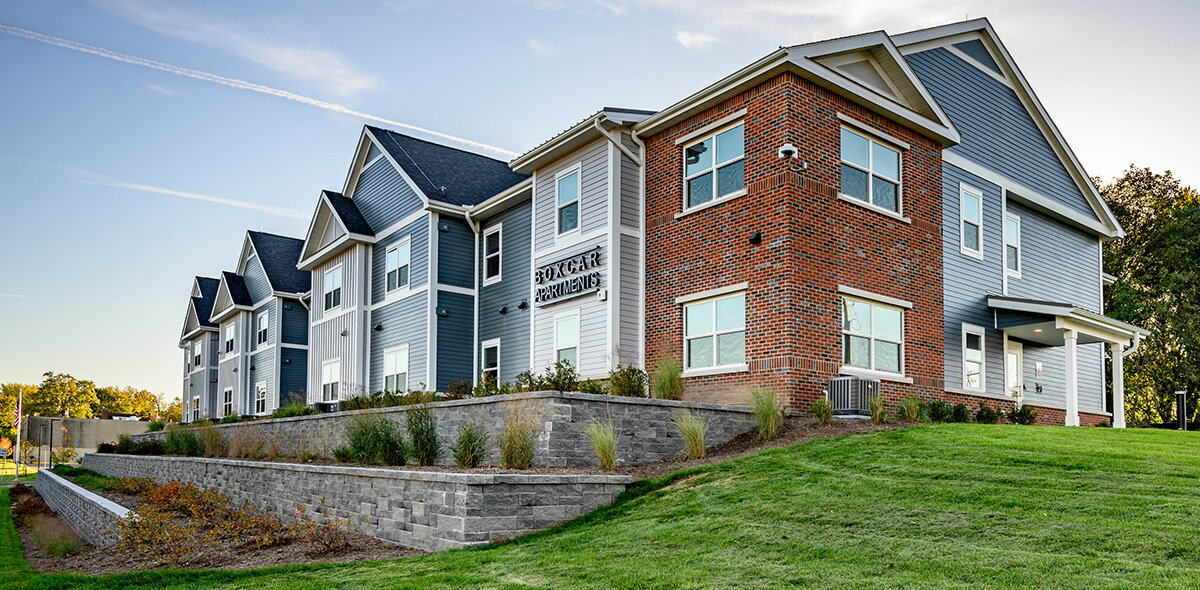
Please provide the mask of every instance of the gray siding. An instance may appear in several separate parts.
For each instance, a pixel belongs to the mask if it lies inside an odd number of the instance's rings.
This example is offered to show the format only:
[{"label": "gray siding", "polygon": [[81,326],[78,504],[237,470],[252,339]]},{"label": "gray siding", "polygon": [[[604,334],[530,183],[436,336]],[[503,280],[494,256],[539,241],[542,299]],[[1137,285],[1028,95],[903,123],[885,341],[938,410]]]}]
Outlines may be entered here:
[{"label": "gray siding", "polygon": [[280,370],[279,403],[280,407],[285,406],[295,401],[306,402],[307,371],[307,350],[287,347],[282,347],[279,354],[282,364]]},{"label": "gray siding", "polygon": [[621,257],[618,307],[617,314],[619,342],[614,352],[620,364],[630,366],[643,366],[640,342],[640,328],[642,299],[641,292],[641,279],[642,265],[639,238],[620,234],[619,239]]},{"label": "gray siding", "polygon": [[[426,374],[427,348],[428,303],[427,294],[422,292],[378,308],[373,309],[370,316],[372,329],[370,333],[370,391],[374,392],[383,390],[383,356],[386,349],[401,345],[408,345],[409,355],[409,389],[417,389],[428,383]],[[382,325],[383,329],[379,331],[372,330],[375,325]]]},{"label": "gray siding", "polygon": [[273,292],[259,259],[257,256],[251,256],[247,261],[243,277],[245,283],[252,302],[256,304],[271,296]]},{"label": "gray siding", "polygon": [[255,413],[255,404],[256,384],[261,381],[265,381],[267,388],[267,397],[265,410],[268,414],[277,407],[278,393],[275,386],[276,385],[275,348],[252,354],[248,378],[249,387],[247,393],[247,413]]},{"label": "gray siding", "polygon": [[408,225],[396,232],[380,240],[373,246],[372,265],[372,279],[371,300],[373,304],[382,303],[386,297],[386,250],[406,238],[410,238],[410,289],[426,284],[428,279],[429,238],[428,233],[429,215],[426,216]]},{"label": "gray siding", "polygon": [[937,48],[905,56],[907,61],[952,121],[962,136],[961,144],[947,149],[1017,181],[1075,210],[1094,216],[1093,210],[1013,90],[943,48]]},{"label": "gray siding", "polygon": [[379,232],[423,207],[423,202],[390,162],[385,159],[361,172],[360,176],[351,196],[362,215],[373,230]]},{"label": "gray siding", "polygon": [[[639,228],[642,212],[640,197],[640,167],[621,152],[620,157],[620,225],[631,228]],[[636,154],[640,151],[630,138],[629,133],[621,133],[620,137],[624,145]]]},{"label": "gray siding", "polygon": [[475,266],[474,248],[475,240],[473,232],[463,219],[459,219],[444,214],[438,218],[437,234],[438,238],[438,264],[437,283],[473,289],[473,270]]},{"label": "gray siding", "polygon": [[[497,223],[501,224],[501,281],[482,287],[479,314],[479,343],[496,338],[501,339],[500,350],[499,382],[510,382],[520,373],[531,368],[530,323],[532,314],[530,249],[532,214],[531,202],[527,200],[500,213],[482,224],[481,235]],[[530,304],[523,310],[517,308],[522,301]],[[507,307],[507,314],[499,314],[501,307]],[[482,268],[480,268],[480,283],[482,286]],[[480,258],[482,264],[482,239]]]},{"label": "gray siding", "polygon": [[304,345],[308,343],[308,314],[305,308],[299,301],[283,298],[280,316],[281,341],[285,343]]},{"label": "gray siding", "polygon": [[[309,380],[307,390],[310,402],[319,401],[321,393],[321,370],[323,362],[333,359],[340,359],[340,390],[343,398],[366,390],[362,366],[367,335],[364,327],[366,314],[365,305],[365,292],[366,282],[363,275],[366,269],[367,247],[356,245],[314,269],[312,306],[310,312],[309,353]],[[332,309],[328,313],[323,310],[323,283],[325,271],[341,264],[343,275],[341,307]]]},{"label": "gray siding", "polygon": [[[256,351],[262,347],[268,347],[275,342],[278,330],[278,325],[281,319],[278,310],[278,299],[273,299],[268,302],[253,310],[250,326],[249,345],[251,351]],[[264,344],[258,344],[257,333],[259,317],[265,314],[268,314],[268,321],[267,338]]]},{"label": "gray siding", "polygon": [[601,138],[563,158],[554,164],[535,172],[535,206],[536,212],[535,229],[536,249],[541,250],[553,247],[556,239],[556,174],[581,163],[581,212],[580,227],[583,234],[602,228],[607,224],[608,180],[608,140]]},{"label": "gray siding", "polygon": [[[533,358],[534,368],[539,371],[554,363],[555,357],[553,328],[555,315],[578,309],[580,316],[579,373],[586,378],[598,378],[607,376],[609,365],[609,332],[607,328],[608,302],[599,300],[593,293],[563,302],[535,308],[533,316],[534,327]],[[609,274],[610,256],[607,246],[607,236],[602,235],[571,248],[544,255],[535,261],[535,266],[589,250],[601,244],[601,290],[610,288]]]},{"label": "gray siding", "polygon": [[444,392],[452,379],[472,381],[473,376],[474,322],[474,297],[467,295],[439,290],[437,300],[438,312],[436,318],[437,339],[436,374],[436,389]]}]

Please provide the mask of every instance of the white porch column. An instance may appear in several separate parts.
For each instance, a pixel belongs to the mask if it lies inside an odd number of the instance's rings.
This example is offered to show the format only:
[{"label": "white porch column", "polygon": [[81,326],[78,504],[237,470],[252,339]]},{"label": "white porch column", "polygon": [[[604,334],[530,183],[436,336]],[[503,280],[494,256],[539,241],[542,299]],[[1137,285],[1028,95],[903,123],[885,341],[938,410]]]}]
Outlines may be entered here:
[{"label": "white porch column", "polygon": [[1065,351],[1066,387],[1066,403],[1065,426],[1079,426],[1078,403],[1077,341],[1077,331],[1070,329],[1064,329]]},{"label": "white porch column", "polygon": [[1123,394],[1123,346],[1118,343],[1110,343],[1110,351],[1112,362],[1112,424],[1114,428],[1126,428]]}]

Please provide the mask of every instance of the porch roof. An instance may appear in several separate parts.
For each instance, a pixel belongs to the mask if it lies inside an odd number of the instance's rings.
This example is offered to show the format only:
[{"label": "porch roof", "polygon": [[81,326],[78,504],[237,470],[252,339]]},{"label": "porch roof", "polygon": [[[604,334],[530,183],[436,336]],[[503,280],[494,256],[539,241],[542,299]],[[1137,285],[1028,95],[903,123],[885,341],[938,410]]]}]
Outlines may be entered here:
[{"label": "porch roof", "polygon": [[1149,335],[1148,331],[1134,325],[1066,303],[1037,300],[989,294],[987,300],[989,308],[996,312],[996,327],[1006,331],[1009,337],[1049,346],[1064,346],[1066,330],[1075,330],[1080,344],[1100,342],[1121,344],[1127,346],[1136,339]]}]

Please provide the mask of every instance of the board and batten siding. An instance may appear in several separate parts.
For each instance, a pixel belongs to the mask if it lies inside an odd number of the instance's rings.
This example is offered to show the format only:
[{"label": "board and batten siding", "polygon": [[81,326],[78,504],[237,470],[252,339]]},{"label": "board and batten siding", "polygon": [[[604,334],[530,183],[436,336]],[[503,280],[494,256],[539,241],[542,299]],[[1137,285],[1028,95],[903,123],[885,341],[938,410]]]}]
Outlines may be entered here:
[{"label": "board and batten siding", "polygon": [[[365,281],[364,272],[368,250],[366,246],[356,244],[313,270],[313,294],[310,314],[311,320],[309,338],[309,385],[307,389],[310,404],[321,400],[321,372],[324,361],[340,358],[339,390],[343,398],[366,391],[362,363],[365,352]],[[328,311],[324,311],[324,272],[340,265],[342,269],[341,306]]]},{"label": "board and batten siding", "polygon": [[376,233],[380,232],[414,212],[425,206],[422,200],[386,157],[375,162],[375,164],[361,171],[351,197],[365,220]]},{"label": "board and batten siding", "polygon": [[[532,269],[530,254],[532,214],[531,200],[525,199],[481,224],[479,284],[483,286],[483,235],[500,223],[501,228],[501,281],[481,287],[479,311],[479,340],[475,354],[482,355],[482,342],[500,338],[499,383],[512,382],[518,374],[531,368],[530,324],[533,306],[530,284]],[[527,302],[526,310],[518,309],[521,302]],[[500,313],[501,308],[508,308],[505,314]]]},{"label": "board and batten siding", "polygon": [[601,138],[575,151],[543,169],[537,170],[534,175],[535,222],[534,226],[535,248],[539,251],[554,247],[556,242],[556,175],[577,165],[581,165],[580,222],[580,231],[567,235],[584,234],[603,229],[608,223],[608,144],[607,139]]},{"label": "board and batten siding", "polygon": [[620,295],[618,302],[617,318],[619,329],[619,341],[614,352],[620,365],[642,367],[641,331],[640,327],[642,299],[641,284],[641,274],[643,270],[641,255],[641,241],[639,237],[621,234],[618,239],[621,260],[619,285]]},{"label": "board and batten siding", "polygon": [[[245,374],[244,361],[249,353],[246,344],[247,322],[243,319],[249,316],[249,312],[239,311],[221,323],[219,344],[221,352],[218,374],[218,396],[227,388],[232,388],[233,394],[234,414],[240,414],[244,409],[241,402],[244,390],[240,376]],[[224,353],[224,344],[229,326],[235,326],[235,341],[234,350],[230,353]]]},{"label": "board and batten siding", "polygon": [[248,371],[248,381],[249,385],[246,397],[247,414],[255,413],[256,384],[265,381],[267,388],[267,399],[264,410],[269,413],[275,409],[277,404],[276,373],[276,348],[271,348],[251,354],[250,367]]},{"label": "board and batten siding", "polygon": [[[596,294],[590,294],[543,306],[530,302],[534,305],[533,322],[533,364],[536,373],[555,363],[554,332],[554,319],[557,314],[578,310],[580,315],[579,330],[578,370],[582,378],[607,378],[609,367],[609,335],[607,327],[608,302],[600,300]],[[543,255],[535,261],[535,268],[601,246],[600,289],[609,289],[609,282],[610,255],[607,235],[602,235],[574,246]]]},{"label": "board and batten siding", "polygon": [[[428,298],[426,292],[422,291],[386,305],[372,309],[370,316],[370,391],[375,392],[384,390],[384,354],[387,349],[407,344],[409,357],[408,385],[410,389],[421,389],[423,384],[428,384],[426,373],[426,359],[428,315]],[[376,325],[383,326],[381,331],[373,331]]]},{"label": "board and batten siding", "polygon": [[[639,229],[641,224],[642,208],[640,191],[641,171],[638,165],[622,153],[619,158],[620,164],[620,225],[628,228]],[[619,136],[624,146],[635,154],[639,154],[639,148],[632,140],[628,133],[621,132]]]},{"label": "board and batten siding", "polygon": [[258,255],[251,255],[247,260],[243,274],[242,274],[247,290],[252,302],[257,305],[269,297],[273,295],[273,290],[266,275]]}]

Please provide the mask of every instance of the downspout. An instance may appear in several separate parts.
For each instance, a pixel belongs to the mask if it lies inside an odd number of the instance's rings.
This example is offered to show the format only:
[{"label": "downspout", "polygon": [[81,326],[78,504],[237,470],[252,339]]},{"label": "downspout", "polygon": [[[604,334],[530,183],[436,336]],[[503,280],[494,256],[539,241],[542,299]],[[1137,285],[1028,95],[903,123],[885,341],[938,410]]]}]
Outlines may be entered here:
[{"label": "downspout", "polygon": [[471,383],[476,386],[479,373],[479,359],[477,354],[479,343],[479,328],[481,293],[481,287],[479,279],[479,264],[480,238],[479,229],[476,223],[472,218],[469,206],[464,206],[463,213],[465,219],[474,234],[474,264],[473,268],[474,304],[472,355],[473,369]]},{"label": "downspout", "polygon": [[1140,345],[1141,337],[1141,333],[1135,333],[1134,337],[1134,341],[1131,347],[1127,349],[1123,350],[1122,355],[1123,358],[1131,355],[1137,351]]},{"label": "downspout", "polygon": [[640,174],[639,183],[639,205],[640,259],[639,263],[640,299],[638,337],[638,361],[641,369],[646,370],[645,347],[646,299],[646,186],[645,144],[638,136],[638,131],[631,126],[630,131],[631,140],[638,146],[641,157],[633,160],[639,165]]},{"label": "downspout", "polygon": [[[633,161],[640,167],[643,167],[643,161],[629,149],[621,144],[617,139],[601,126],[601,121],[607,118],[602,115],[593,120],[593,125],[597,131],[605,137],[623,153]],[[635,141],[637,141],[635,135]]]}]

